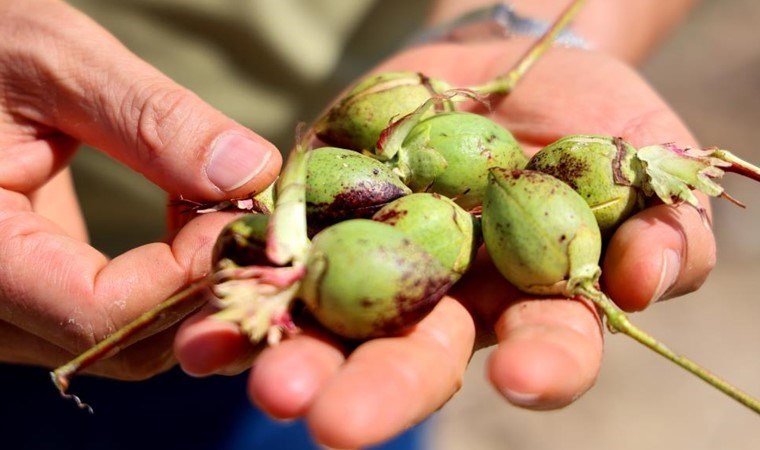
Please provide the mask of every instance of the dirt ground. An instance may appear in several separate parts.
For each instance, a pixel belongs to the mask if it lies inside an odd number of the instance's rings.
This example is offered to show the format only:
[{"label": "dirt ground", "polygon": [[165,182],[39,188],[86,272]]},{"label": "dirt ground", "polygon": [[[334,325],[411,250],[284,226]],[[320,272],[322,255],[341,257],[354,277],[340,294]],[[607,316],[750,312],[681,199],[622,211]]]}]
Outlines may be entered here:
[{"label": "dirt ground", "polygon": [[[433,450],[520,450],[631,449],[747,450],[760,448],[760,420],[737,403],[625,337],[608,335],[603,366],[597,385],[572,406],[555,412],[528,412],[506,404],[484,378],[485,350],[475,355],[461,392],[438,414]],[[704,146],[720,145],[753,162],[760,161],[760,41],[760,2],[755,0],[705,0],[669,41],[644,65],[643,74],[684,119]],[[727,191],[748,205],[744,210],[724,201],[715,201],[715,229],[719,249],[718,264],[707,283],[697,292],[674,301],[666,302],[633,317],[633,321],[677,350],[694,359],[755,396],[760,396],[760,351],[753,345],[760,340],[760,230],[760,191],[748,181],[728,176],[724,183]]]}]

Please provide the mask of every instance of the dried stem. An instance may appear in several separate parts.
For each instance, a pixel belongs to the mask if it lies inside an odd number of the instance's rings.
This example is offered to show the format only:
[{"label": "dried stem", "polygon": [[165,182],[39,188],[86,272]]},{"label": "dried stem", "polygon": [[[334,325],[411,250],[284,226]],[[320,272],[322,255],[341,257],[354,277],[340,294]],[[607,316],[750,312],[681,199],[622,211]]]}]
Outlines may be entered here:
[{"label": "dried stem", "polygon": [[[141,332],[159,323],[164,327],[173,325],[206,302],[205,298],[198,302],[186,303],[210,287],[211,280],[210,276],[198,281],[168,298],[162,302],[87,350],[75,358],[51,372],[51,377],[55,385],[63,396],[74,399],[81,408],[90,408],[77,398],[66,393],[71,378],[94,363],[112,354],[119,349],[125,347],[138,340]],[[181,305],[182,311],[177,311]]]},{"label": "dried stem", "polygon": [[693,361],[673,351],[659,341],[630,322],[626,314],[620,309],[603,293],[594,287],[591,282],[579,284],[577,289],[579,294],[591,300],[603,313],[606,318],[608,328],[613,332],[620,332],[632,338],[662,356],[673,362],[755,412],[760,414],[760,401],[745,393]]},{"label": "dried stem", "polygon": [[519,61],[515,67],[507,73],[492,80],[485,84],[470,88],[474,91],[480,94],[495,94],[506,95],[512,92],[518,82],[528,71],[544,54],[552,45],[563,29],[569,25],[585,4],[586,0],[574,0],[556,20],[551,26],[542,36],[528,51]]}]

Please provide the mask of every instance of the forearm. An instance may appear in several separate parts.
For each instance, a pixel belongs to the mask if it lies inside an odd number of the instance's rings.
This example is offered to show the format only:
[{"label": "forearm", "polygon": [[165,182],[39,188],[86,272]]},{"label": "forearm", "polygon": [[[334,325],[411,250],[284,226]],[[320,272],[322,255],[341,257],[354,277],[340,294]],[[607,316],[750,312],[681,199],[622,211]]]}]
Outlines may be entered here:
[{"label": "forearm", "polygon": [[[634,64],[640,62],[679,22],[697,2],[697,0],[670,0],[664,2],[660,0],[589,0],[573,24],[574,32],[586,39],[593,48],[612,54],[616,57]],[[429,15],[429,23],[434,24],[443,22],[477,8],[495,4],[496,0],[434,0]],[[520,15],[550,21],[557,17],[572,0],[513,0],[504,3],[510,3]]]}]

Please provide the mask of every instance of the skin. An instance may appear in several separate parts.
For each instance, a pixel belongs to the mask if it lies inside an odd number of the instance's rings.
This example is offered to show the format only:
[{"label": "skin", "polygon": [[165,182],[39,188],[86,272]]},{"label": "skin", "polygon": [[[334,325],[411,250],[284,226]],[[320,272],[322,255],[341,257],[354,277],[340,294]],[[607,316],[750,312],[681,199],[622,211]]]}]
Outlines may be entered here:
[{"label": "skin", "polygon": [[[223,212],[205,215],[170,232],[171,240],[139,247],[111,261],[87,244],[86,232],[65,166],[81,140],[93,144],[152,180],[171,194],[202,200],[217,200],[263,189],[279,170],[280,161],[271,145],[220,114],[128,52],[102,29],[61,2],[53,0],[0,1],[0,31],[11,38],[0,40],[0,268],[0,343],[0,361],[55,367],[209,269],[214,237],[231,217]],[[360,447],[385,440],[429,416],[457,392],[473,350],[489,347],[488,378],[507,401],[532,409],[553,409],[569,404],[594,384],[601,360],[603,342],[597,315],[587,304],[559,299],[534,300],[520,295],[501,278],[483,253],[469,275],[416,327],[404,336],[374,340],[350,349],[309,322],[302,324],[303,332],[260,354],[250,374],[249,393],[252,401],[274,417],[285,419],[305,417],[317,442],[336,448]],[[510,129],[526,148],[534,150],[568,133],[597,133],[623,136],[635,145],[672,141],[694,145],[693,136],[664,102],[614,51],[589,52],[556,48],[533,69],[510,98],[495,105],[492,116]],[[605,290],[626,310],[642,310],[664,291],[663,299],[692,291],[702,283],[715,262],[714,237],[692,208],[655,207],[626,222],[612,238],[603,265]],[[177,327],[154,335],[93,368],[96,373],[124,379],[144,378],[167,369],[177,360],[189,374],[237,373],[250,367],[254,350],[233,326],[207,319],[207,309]],[[392,58],[376,70],[419,70],[459,85],[480,84],[503,71],[525,51],[527,41],[514,39],[465,45],[441,44],[413,49]],[[250,138],[261,160],[268,158],[259,176],[222,190],[210,181],[207,161],[213,141],[227,132]],[[660,280],[667,248],[680,259],[672,287]],[[45,267],[44,277],[29,267]]]}]

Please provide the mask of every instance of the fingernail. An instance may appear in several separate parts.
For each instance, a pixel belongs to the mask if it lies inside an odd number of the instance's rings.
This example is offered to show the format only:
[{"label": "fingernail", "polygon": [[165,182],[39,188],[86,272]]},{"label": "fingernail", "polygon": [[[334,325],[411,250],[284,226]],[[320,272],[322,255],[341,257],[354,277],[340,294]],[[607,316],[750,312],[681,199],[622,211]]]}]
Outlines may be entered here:
[{"label": "fingernail", "polygon": [[518,392],[507,388],[503,388],[502,393],[507,400],[514,405],[527,408],[533,408],[537,406],[541,403],[541,398],[539,394],[533,393],[528,393]]},{"label": "fingernail", "polygon": [[502,394],[510,403],[516,406],[531,410],[539,411],[552,410],[563,407],[577,399],[583,392],[574,395],[569,401],[563,397],[542,395],[537,393],[528,393],[520,392],[504,388],[502,388]]},{"label": "fingernail", "polygon": [[222,191],[227,192],[237,189],[256,177],[266,166],[272,154],[271,149],[259,142],[235,132],[230,132],[220,136],[213,145],[212,151],[206,167],[206,174],[209,180]]},{"label": "fingernail", "polygon": [[674,285],[680,272],[680,257],[678,253],[671,249],[667,249],[663,252],[662,259],[662,268],[658,284],[654,294],[649,303],[660,301],[663,297]]}]

